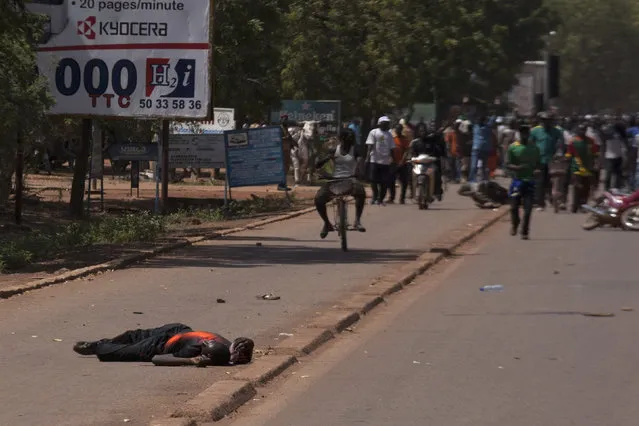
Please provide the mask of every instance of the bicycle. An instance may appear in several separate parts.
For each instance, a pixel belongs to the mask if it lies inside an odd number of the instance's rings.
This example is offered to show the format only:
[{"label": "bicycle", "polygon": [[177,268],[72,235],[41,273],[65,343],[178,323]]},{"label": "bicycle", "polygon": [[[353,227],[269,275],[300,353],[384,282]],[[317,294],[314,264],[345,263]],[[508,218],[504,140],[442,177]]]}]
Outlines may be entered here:
[{"label": "bicycle", "polygon": [[349,226],[348,217],[348,206],[351,202],[352,198],[353,178],[348,178],[344,179],[335,179],[329,181],[329,188],[331,192],[335,197],[333,201],[334,213],[334,227],[340,239],[341,247],[344,252],[348,251],[347,232],[355,229],[351,226]]}]

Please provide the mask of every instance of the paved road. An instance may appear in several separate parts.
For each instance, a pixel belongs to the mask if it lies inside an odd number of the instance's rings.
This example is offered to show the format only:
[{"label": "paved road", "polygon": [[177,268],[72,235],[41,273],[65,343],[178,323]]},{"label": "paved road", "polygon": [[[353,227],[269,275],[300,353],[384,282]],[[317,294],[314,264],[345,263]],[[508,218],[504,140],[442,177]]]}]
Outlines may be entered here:
[{"label": "paved road", "polygon": [[[343,294],[369,284],[372,279],[400,263],[413,259],[423,251],[431,240],[452,228],[469,223],[480,213],[469,200],[452,194],[432,211],[420,211],[413,205],[366,208],[364,222],[370,232],[350,234],[351,252],[343,254],[334,235],[323,241],[319,240],[320,220],[313,214],[256,230],[231,236],[222,241],[214,241],[154,260],[133,268],[96,277],[94,281],[79,281],[45,289],[0,302],[0,336],[5,350],[0,358],[1,399],[0,425],[27,426],[44,423],[55,425],[109,425],[132,419],[128,424],[145,425],[153,414],[164,414],[220,377],[227,378],[226,369],[170,369],[134,364],[101,364],[94,359],[79,357],[70,350],[74,341],[111,336],[130,328],[155,326],[170,322],[183,322],[195,328],[217,331],[230,337],[241,335],[255,337],[259,347],[272,344],[280,332],[288,332],[305,318],[333,304]],[[255,295],[272,292],[283,297],[280,301],[256,300]],[[227,304],[216,304],[216,298],[224,298]]]},{"label": "paved road", "polygon": [[[223,425],[243,426],[338,425],[493,426],[497,425],[546,426],[633,426],[639,424],[639,371],[637,367],[639,342],[636,325],[639,317],[639,289],[634,262],[639,235],[610,230],[583,232],[570,215],[536,214],[531,242],[509,237],[506,222],[492,229],[475,249],[438,275],[422,280],[422,286],[400,295],[387,307],[370,318],[352,334],[341,337],[314,360],[306,363],[279,385],[265,391],[263,402],[243,409],[234,419],[224,420]],[[503,293],[481,293],[480,285],[504,284]],[[588,317],[574,313],[615,313],[615,317]],[[622,311],[622,307],[635,307],[635,312]]]}]

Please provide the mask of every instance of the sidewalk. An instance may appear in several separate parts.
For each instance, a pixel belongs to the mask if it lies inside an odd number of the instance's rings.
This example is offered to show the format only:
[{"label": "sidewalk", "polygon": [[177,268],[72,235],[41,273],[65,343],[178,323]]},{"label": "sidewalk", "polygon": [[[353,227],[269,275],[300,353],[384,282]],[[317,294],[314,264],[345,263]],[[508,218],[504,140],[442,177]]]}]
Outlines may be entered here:
[{"label": "sidewalk", "polygon": [[[341,253],[336,235],[332,234],[325,240],[319,240],[320,220],[313,214],[214,240],[154,259],[128,269],[97,276],[91,281],[80,280],[40,290],[0,302],[0,321],[3,325],[0,337],[12,348],[0,360],[3,373],[3,385],[0,395],[5,407],[0,414],[0,424],[27,425],[42,423],[73,425],[113,425],[130,418],[129,424],[147,425],[153,415],[161,418],[217,380],[228,378],[233,368],[159,368],[138,364],[102,364],[94,359],[77,356],[70,350],[74,341],[111,336],[129,328],[150,327],[172,322],[183,322],[194,328],[218,332],[231,338],[242,335],[254,338],[259,349],[274,346],[281,333],[289,333],[311,316],[328,308],[355,290],[367,288],[372,280],[417,257],[436,239],[458,227],[464,227],[482,214],[469,199],[455,195],[456,186],[451,186],[445,200],[426,211],[419,211],[415,205],[367,206],[363,221],[368,230],[365,234],[351,233],[349,237],[350,253]],[[282,300],[270,301],[258,300],[255,296],[269,292],[279,295]],[[226,303],[216,303],[217,298],[225,299]]]}]

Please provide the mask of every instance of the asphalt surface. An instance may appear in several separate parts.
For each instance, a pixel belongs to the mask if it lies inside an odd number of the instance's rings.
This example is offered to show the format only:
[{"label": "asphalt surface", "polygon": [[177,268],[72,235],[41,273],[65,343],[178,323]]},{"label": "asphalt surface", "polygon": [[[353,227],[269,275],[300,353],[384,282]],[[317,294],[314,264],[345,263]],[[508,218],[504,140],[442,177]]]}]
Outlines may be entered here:
[{"label": "asphalt surface", "polygon": [[[618,230],[582,231],[579,227],[582,217],[547,212],[534,215],[530,242],[509,235],[507,222],[492,228],[477,245],[434,274],[421,280],[419,286],[399,294],[390,304],[366,319],[354,332],[344,334],[317,356],[296,367],[291,375],[266,390],[233,417],[222,421],[224,426],[353,425],[485,426],[506,425],[529,426],[634,426],[639,424],[639,371],[636,367],[639,353],[637,326],[639,311],[639,289],[634,262],[639,235]],[[479,292],[480,286],[503,284],[503,293]],[[614,317],[583,316],[587,314],[614,313]]]},{"label": "asphalt surface", "polygon": [[[227,378],[228,368],[161,368],[137,363],[123,364],[99,363],[95,358],[78,356],[71,349],[74,342],[113,336],[127,329],[153,327],[172,322],[183,322],[194,328],[217,332],[231,338],[241,335],[255,338],[259,348],[274,343],[280,332],[289,332],[307,318],[331,306],[350,291],[368,286],[372,279],[420,255],[432,240],[448,230],[468,224],[481,213],[469,199],[457,196],[452,189],[446,199],[428,211],[419,211],[415,205],[367,206],[363,222],[368,233],[351,233],[349,239],[352,252],[342,253],[335,233],[323,241],[319,239],[321,221],[313,214],[227,237],[161,257],[131,268],[36,291],[0,302],[0,337],[4,349],[0,358],[1,400],[0,425],[114,425],[130,419],[127,424],[146,425],[153,416],[163,416],[220,378]],[[258,300],[255,296],[271,292],[282,297],[277,301]],[[215,303],[221,297],[226,303]]]}]

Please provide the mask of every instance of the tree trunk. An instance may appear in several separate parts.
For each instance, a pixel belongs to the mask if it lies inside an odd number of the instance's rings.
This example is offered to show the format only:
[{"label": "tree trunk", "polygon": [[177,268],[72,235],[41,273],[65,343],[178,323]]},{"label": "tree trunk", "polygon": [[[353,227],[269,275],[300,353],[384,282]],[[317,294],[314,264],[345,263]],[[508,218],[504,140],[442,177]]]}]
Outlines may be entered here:
[{"label": "tree trunk", "polygon": [[85,188],[85,181],[88,170],[88,160],[90,149],[90,143],[92,135],[92,121],[89,119],[83,119],[82,124],[82,135],[80,147],[76,160],[74,169],[74,173],[71,191],[70,210],[71,215],[76,218],[81,218],[84,212],[83,203]]},{"label": "tree trunk", "polygon": [[4,150],[2,150],[2,158],[0,158],[0,207],[6,207],[8,204],[12,189],[12,178],[13,176],[15,163],[14,162],[15,150],[8,147]]}]

